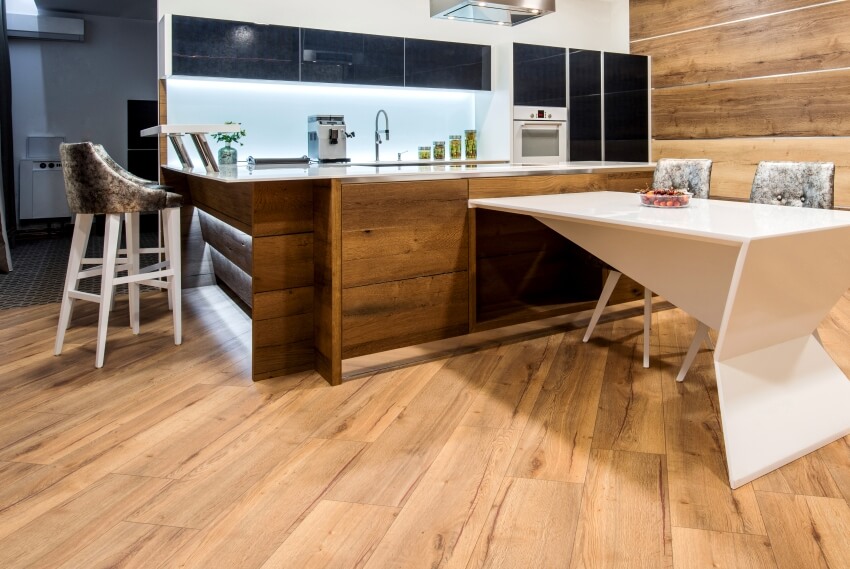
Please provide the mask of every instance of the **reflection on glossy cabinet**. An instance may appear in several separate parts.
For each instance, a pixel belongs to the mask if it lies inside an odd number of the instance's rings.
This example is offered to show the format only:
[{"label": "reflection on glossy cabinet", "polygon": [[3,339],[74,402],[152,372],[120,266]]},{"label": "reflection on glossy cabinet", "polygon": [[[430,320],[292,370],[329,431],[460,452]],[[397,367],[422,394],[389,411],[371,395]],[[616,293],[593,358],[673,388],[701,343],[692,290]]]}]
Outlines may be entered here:
[{"label": "reflection on glossy cabinet", "polygon": [[399,86],[404,85],[404,38],[385,36],[301,28],[301,80],[312,82],[339,83],[370,85]]},{"label": "reflection on glossy cabinet", "polygon": [[172,74],[177,75],[297,81],[299,77],[299,44],[298,27],[263,25],[253,23],[182,16],[174,15],[172,19]]},{"label": "reflection on glossy cabinet", "polygon": [[645,56],[605,52],[604,57],[604,89],[605,159],[615,161],[649,161],[649,89],[648,58]]},{"label": "reflection on glossy cabinet", "polygon": [[513,48],[513,69],[514,105],[519,106],[552,107],[567,107],[566,84],[566,48],[514,43]]},{"label": "reflection on glossy cabinet", "polygon": [[491,90],[491,46],[483,45],[405,38],[405,85],[416,87],[447,88],[475,90]]},{"label": "reflection on glossy cabinet", "polygon": [[569,139],[570,161],[602,160],[602,97],[601,52],[597,51],[569,49]]}]

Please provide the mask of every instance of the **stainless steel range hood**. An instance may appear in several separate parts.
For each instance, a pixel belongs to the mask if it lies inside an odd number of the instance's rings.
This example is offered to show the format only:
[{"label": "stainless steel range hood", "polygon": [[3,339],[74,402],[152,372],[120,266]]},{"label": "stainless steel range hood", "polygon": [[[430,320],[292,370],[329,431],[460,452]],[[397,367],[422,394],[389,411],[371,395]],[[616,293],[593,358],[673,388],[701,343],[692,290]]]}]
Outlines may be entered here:
[{"label": "stainless steel range hood", "polygon": [[472,0],[431,0],[431,18],[440,18],[454,20],[510,26],[519,24],[555,11],[555,0],[499,0],[495,2]]}]

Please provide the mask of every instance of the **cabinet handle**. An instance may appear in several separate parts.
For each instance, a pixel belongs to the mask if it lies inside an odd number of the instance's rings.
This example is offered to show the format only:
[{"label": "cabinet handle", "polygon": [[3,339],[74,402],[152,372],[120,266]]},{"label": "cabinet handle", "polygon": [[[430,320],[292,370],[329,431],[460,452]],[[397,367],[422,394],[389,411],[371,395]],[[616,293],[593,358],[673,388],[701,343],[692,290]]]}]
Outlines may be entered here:
[{"label": "cabinet handle", "polygon": [[539,122],[535,123],[522,123],[521,126],[523,128],[529,127],[534,128],[542,128],[540,129],[553,128],[557,129],[566,123],[558,122]]}]

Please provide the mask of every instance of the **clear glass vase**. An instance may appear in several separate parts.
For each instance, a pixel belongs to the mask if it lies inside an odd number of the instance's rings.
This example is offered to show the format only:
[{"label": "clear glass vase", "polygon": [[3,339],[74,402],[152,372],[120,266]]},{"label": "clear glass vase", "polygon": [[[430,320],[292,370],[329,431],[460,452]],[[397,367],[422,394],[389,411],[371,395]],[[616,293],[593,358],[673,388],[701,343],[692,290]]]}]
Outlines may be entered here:
[{"label": "clear glass vase", "polygon": [[236,165],[238,156],[237,148],[228,145],[219,149],[218,154],[218,162],[220,166],[225,165]]}]

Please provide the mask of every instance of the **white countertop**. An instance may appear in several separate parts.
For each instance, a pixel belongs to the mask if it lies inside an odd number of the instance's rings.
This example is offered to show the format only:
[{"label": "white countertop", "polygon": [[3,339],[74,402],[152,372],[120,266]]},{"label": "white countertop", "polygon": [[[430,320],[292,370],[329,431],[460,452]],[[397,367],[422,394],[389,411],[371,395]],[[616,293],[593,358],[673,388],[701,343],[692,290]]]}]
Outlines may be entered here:
[{"label": "white countertop", "polygon": [[552,219],[570,219],[598,223],[614,223],[625,226],[665,231],[691,236],[740,242],[767,237],[775,237],[850,226],[850,212],[842,211],[757,204],[692,198],[689,207],[675,208],[654,208],[641,206],[637,194],[618,192],[589,192],[581,193],[502,198],[469,199],[470,207],[479,207]]},{"label": "white countertop", "polygon": [[344,179],[349,182],[388,181],[408,181],[434,179],[507,176],[567,174],[585,174],[607,172],[653,171],[656,164],[649,162],[567,162],[558,164],[542,165],[512,164],[513,163],[499,163],[433,165],[426,163],[419,165],[390,165],[377,166],[330,164],[305,166],[257,167],[253,169],[240,165],[235,168],[222,167],[219,173],[209,173],[200,168],[190,170],[167,166],[172,170],[200,177],[228,182],[302,180],[317,179]]}]

